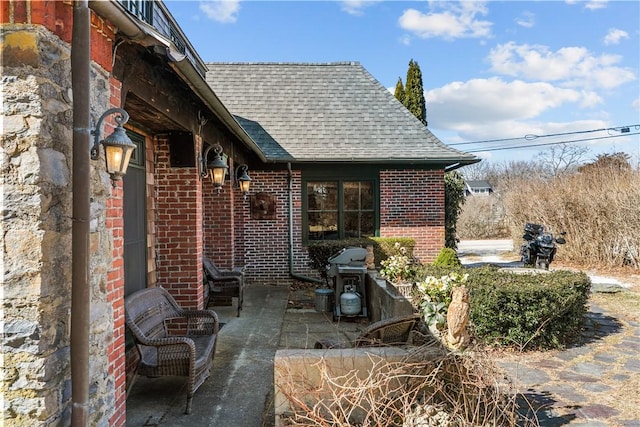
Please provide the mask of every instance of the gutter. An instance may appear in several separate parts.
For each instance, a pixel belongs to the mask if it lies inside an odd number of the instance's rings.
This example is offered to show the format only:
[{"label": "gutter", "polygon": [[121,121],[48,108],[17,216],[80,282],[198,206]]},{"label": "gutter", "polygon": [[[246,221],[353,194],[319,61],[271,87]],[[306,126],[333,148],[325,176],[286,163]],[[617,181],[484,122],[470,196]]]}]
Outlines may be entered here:
[{"label": "gutter", "polygon": [[71,423],[72,427],[84,427],[88,426],[90,375],[89,370],[90,350],[90,305],[91,299],[89,246],[90,234],[90,196],[89,192],[90,172],[90,62],[90,12],[86,0],[73,2],[73,22],[71,52],[71,73],[73,97],[72,174],[72,262],[70,356],[72,394]]},{"label": "gutter", "polygon": [[289,257],[289,273],[292,278],[312,283],[325,284],[321,279],[300,275],[294,272],[293,263],[294,250],[293,235],[293,184],[291,162],[287,163],[288,175],[288,217]]},{"label": "gutter", "polygon": [[157,32],[154,28],[132,16],[120,5],[115,2],[94,0],[89,2],[89,7],[99,15],[109,20],[123,35],[132,40],[147,46],[160,46],[166,50],[166,56],[172,69],[176,72],[229,129],[241,141],[265,163],[267,159],[263,152],[237,121],[186,57],[180,53],[172,42]]}]

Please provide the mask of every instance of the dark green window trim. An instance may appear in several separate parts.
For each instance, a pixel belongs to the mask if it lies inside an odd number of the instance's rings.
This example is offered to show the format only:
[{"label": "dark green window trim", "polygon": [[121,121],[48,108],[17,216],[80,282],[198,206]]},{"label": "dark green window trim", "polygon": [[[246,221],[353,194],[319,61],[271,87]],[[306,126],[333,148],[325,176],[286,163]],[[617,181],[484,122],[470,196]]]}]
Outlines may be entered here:
[{"label": "dark green window trim", "polygon": [[[373,230],[373,235],[379,236],[380,213],[379,202],[379,179],[377,173],[375,175],[371,174],[356,174],[348,176],[333,177],[326,174],[315,174],[308,176],[303,176],[302,183],[302,216],[303,244],[322,240],[311,240],[309,237],[309,218],[310,210],[309,203],[308,184],[314,182],[320,182],[335,183],[337,191],[337,219],[338,229],[336,233],[336,239],[343,239],[346,237],[344,228],[345,214],[350,212],[344,205],[344,184],[347,182],[371,182],[373,202],[372,200]],[[351,213],[360,212],[371,212],[367,209],[361,210],[356,209],[351,211]],[[315,212],[323,211],[321,208]]]},{"label": "dark green window trim", "polygon": [[145,137],[142,135],[128,129],[126,132],[132,142],[136,145],[136,149],[132,153],[129,165],[134,167],[145,168]]}]

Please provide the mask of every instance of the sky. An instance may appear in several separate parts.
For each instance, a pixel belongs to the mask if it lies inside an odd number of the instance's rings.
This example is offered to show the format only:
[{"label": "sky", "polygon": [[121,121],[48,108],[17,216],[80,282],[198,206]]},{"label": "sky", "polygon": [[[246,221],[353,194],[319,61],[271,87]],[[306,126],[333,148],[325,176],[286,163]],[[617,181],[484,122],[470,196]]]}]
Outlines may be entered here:
[{"label": "sky", "polygon": [[427,108],[428,127],[444,143],[496,163],[534,159],[540,153],[554,147],[585,147],[585,161],[594,160],[597,155],[624,152],[640,164],[640,1],[538,1],[306,1],[210,0],[204,1],[164,0],[166,5],[204,62],[294,62],[319,63],[358,61],[384,86],[393,92],[399,78],[405,83],[409,61],[413,59],[421,68]]}]

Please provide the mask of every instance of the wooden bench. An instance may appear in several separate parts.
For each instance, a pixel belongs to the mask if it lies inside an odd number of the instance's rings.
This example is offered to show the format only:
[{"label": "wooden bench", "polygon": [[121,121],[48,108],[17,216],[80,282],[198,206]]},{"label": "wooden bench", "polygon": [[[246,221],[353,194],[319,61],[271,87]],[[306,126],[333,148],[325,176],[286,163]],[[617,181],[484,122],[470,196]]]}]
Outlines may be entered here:
[{"label": "wooden bench", "polygon": [[[216,347],[219,322],[217,314],[211,310],[185,310],[180,308],[168,291],[160,287],[139,290],[125,298],[125,321],[133,334],[140,357],[137,374],[153,377],[164,376],[188,376],[186,414],[191,413],[192,398],[195,392],[204,382],[210,374]],[[179,334],[172,333],[173,329],[180,330]]]},{"label": "wooden bench", "polygon": [[243,302],[244,278],[244,268],[237,268],[233,270],[223,270],[217,267],[212,260],[203,257],[203,267],[206,281],[209,287],[209,296],[207,302],[207,307],[215,305],[216,300],[235,297],[238,299],[237,312],[237,317],[239,317]]}]

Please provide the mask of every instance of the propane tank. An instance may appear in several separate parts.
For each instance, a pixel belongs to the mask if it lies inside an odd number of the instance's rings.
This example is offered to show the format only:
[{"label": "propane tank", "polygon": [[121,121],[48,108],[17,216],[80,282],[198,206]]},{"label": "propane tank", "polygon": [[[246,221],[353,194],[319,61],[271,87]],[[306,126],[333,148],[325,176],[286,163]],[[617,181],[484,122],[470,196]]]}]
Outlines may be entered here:
[{"label": "propane tank", "polygon": [[352,292],[346,291],[341,294],[340,299],[340,304],[341,312],[346,315],[355,315],[360,313],[361,309],[361,298],[356,292]]}]

